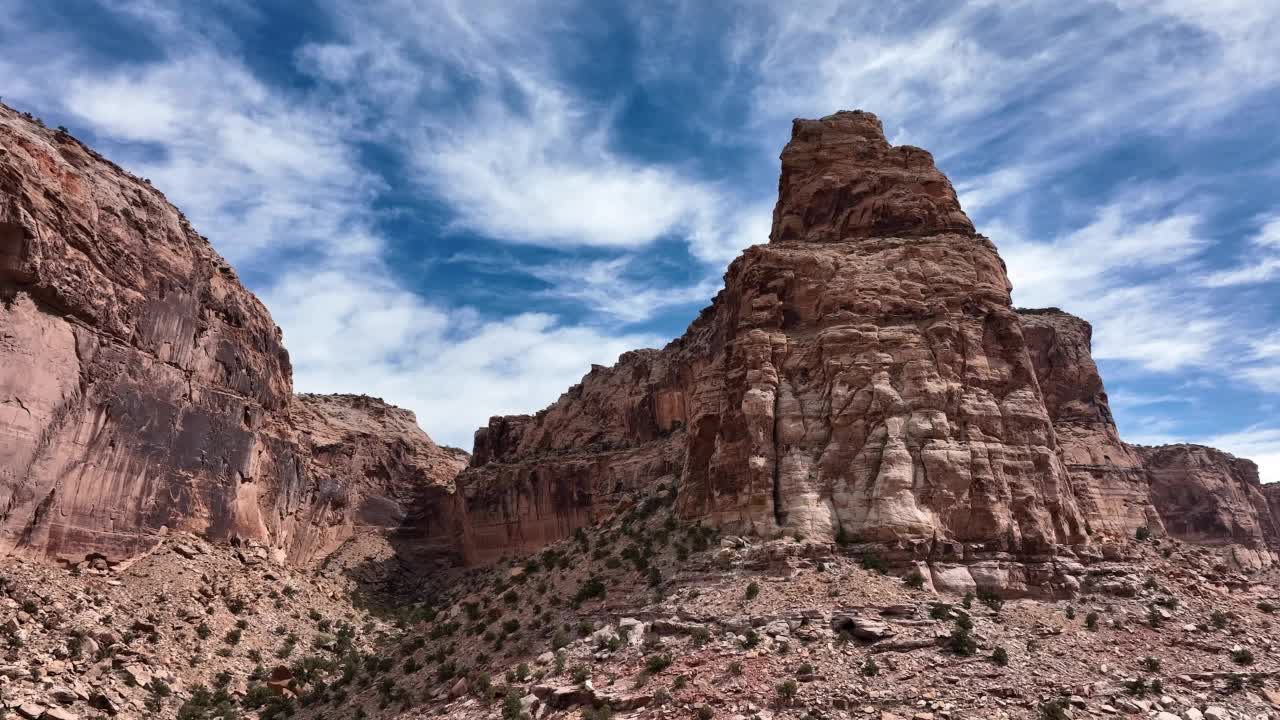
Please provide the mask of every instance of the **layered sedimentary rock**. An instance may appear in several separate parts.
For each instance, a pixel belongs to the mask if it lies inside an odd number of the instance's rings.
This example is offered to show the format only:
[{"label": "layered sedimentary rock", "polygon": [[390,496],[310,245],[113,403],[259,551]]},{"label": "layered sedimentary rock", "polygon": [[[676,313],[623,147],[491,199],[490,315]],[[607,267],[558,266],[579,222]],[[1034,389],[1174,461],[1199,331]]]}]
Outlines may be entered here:
[{"label": "layered sedimentary rock", "polygon": [[[299,410],[313,439],[300,438],[292,418],[291,367],[278,330],[264,306],[241,285],[232,269],[156,189],[116,167],[62,131],[54,132],[0,105],[0,554],[15,552],[79,561],[92,554],[119,560],[149,548],[163,529],[185,529],[217,538],[253,538],[302,563],[333,543],[340,532],[317,524],[345,527],[372,519],[388,521],[395,513],[370,511],[360,499],[389,492],[366,492],[358,481],[339,509],[333,483],[341,472],[365,469],[364,456],[343,466],[331,436],[344,417],[321,418],[329,404],[305,400]],[[383,484],[437,482],[450,473],[415,473],[410,477],[379,478]],[[406,453],[384,466],[395,472],[420,461]],[[312,461],[311,443],[321,451]]]},{"label": "layered sedimentary rock", "polygon": [[1134,449],[1120,439],[1090,347],[1089,323],[1056,309],[1013,311],[1004,266],[991,242],[974,231],[950,184],[922,149],[889,145],[874,115],[846,111],[820,120],[797,120],[785,150],[770,243],[747,249],[727,270],[724,289],[682,336],[664,348],[626,353],[613,368],[597,367],[549,408],[533,416],[495,418],[477,434],[473,465],[458,478],[466,508],[467,556],[473,563],[538,547],[617,509],[618,493],[674,483],[682,517],[744,535],[876,543],[900,560],[927,561],[935,584],[952,589],[1070,584],[1074,562],[1108,555],[1139,529],[1260,549],[1273,536],[1266,502],[1240,465],[1174,450]]},{"label": "layered sedimentary rock", "polygon": [[485,532],[473,537],[473,557],[482,556],[509,538],[560,536],[585,520],[577,508],[598,505],[608,490],[642,486],[664,476],[678,478],[680,515],[733,532],[765,537],[788,534],[819,540],[838,537],[890,542],[947,541],[951,553],[963,553],[965,544],[1027,556],[1087,542],[1086,525],[1058,449],[1019,318],[1010,306],[1008,277],[992,243],[974,232],[950,184],[923,149],[888,145],[878,120],[866,112],[844,112],[819,120],[797,120],[783,158],[771,243],[750,248],[728,268],[724,289],[684,334],[662,350],[628,354],[613,368],[595,368],[583,382],[538,416],[494,420],[478,437],[474,465],[460,477],[470,516],[483,515]]},{"label": "layered sedimentary rock", "polygon": [[454,554],[457,535],[453,503],[453,479],[467,464],[470,456],[459,449],[439,447],[420,427],[414,414],[378,399],[360,395],[324,395],[302,394],[295,396],[290,412],[306,462],[307,486],[314,495],[304,502],[287,550],[292,557],[309,558],[323,557],[359,531],[407,531],[435,543],[442,554]]},{"label": "layered sedimentary rock", "polygon": [[1091,354],[1092,327],[1085,321],[1055,308],[1041,310],[1020,309],[1019,313],[1048,413],[1053,422],[1059,452],[1070,474],[1073,491],[1092,534],[1131,538],[1140,527],[1158,534],[1162,531],[1162,521],[1151,499],[1150,481],[1139,454],[1121,440],[1109,406],[1102,380]]},{"label": "layered sedimentary rock", "polygon": [[1196,543],[1239,546],[1236,557],[1244,567],[1261,567],[1275,562],[1274,550],[1280,549],[1280,523],[1273,513],[1260,481],[1257,465],[1250,460],[1237,458],[1221,450],[1193,444],[1178,444],[1156,447],[1134,446],[1150,479],[1152,500],[1170,536]]}]

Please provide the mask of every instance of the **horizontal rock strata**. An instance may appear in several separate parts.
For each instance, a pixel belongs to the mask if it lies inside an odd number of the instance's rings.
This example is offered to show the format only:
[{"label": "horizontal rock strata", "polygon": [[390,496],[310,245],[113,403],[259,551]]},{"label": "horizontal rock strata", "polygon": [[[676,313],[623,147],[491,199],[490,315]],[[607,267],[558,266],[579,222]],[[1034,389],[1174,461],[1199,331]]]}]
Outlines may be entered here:
[{"label": "horizontal rock strata", "polygon": [[400,505],[422,486],[447,483],[463,462],[457,454],[443,453],[392,411],[343,399],[293,401],[290,360],[268,311],[239,281],[233,270],[154,187],[118,168],[62,131],[50,131],[31,118],[0,105],[0,551],[80,562],[91,555],[118,561],[152,547],[159,532],[182,529],[217,539],[245,538],[265,543],[279,556],[307,563],[359,524],[391,525],[407,511]]}]

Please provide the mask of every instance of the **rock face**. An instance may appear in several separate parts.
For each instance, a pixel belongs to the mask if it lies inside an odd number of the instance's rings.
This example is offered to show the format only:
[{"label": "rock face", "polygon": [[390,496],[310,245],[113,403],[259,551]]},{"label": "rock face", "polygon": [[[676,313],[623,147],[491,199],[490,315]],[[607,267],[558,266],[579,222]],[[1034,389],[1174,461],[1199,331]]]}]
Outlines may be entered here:
[{"label": "rock face", "polygon": [[1258,468],[1252,461],[1237,458],[1223,451],[1199,445],[1178,444],[1158,447],[1135,447],[1150,478],[1152,499],[1170,536],[1201,544],[1238,545],[1237,559],[1244,567],[1265,567],[1275,562],[1274,549],[1280,549],[1280,519],[1274,514],[1259,479]]},{"label": "rock face", "polygon": [[742,535],[925,542],[922,552],[963,554],[968,548],[1028,555],[1088,542],[1085,523],[1057,445],[1019,318],[1010,306],[1008,278],[992,243],[972,230],[949,183],[923,149],[890,147],[875,116],[853,111],[815,121],[797,120],[786,150],[771,243],[750,248],[728,268],[724,289],[685,334],[662,350],[627,354],[612,368],[600,368],[538,416],[496,419],[479,434],[473,467],[460,477],[470,516],[483,516],[484,532],[473,531],[472,557],[481,557],[508,538],[558,537],[585,521],[613,490],[678,478],[680,514]]},{"label": "rock face", "polygon": [[[466,557],[474,563],[543,545],[618,509],[618,494],[663,485],[679,488],[678,511],[686,519],[748,536],[875,542],[899,560],[925,561],[938,588],[1018,588],[1074,582],[1062,574],[1078,560],[1102,557],[1109,542],[1133,537],[1137,529],[1263,547],[1266,503],[1236,466],[1128,447],[1119,437],[1090,348],[1089,323],[1057,310],[1014,312],[1006,270],[991,242],[974,231],[951,186],[923,149],[889,146],[874,115],[846,111],[820,120],[797,120],[785,150],[770,244],[748,248],[727,270],[724,289],[682,336],[664,348],[626,353],[613,368],[597,367],[553,405],[534,416],[495,418],[477,433],[473,464],[458,479],[467,518]],[[1214,510],[1194,511],[1192,498],[1207,493],[1219,498]]]},{"label": "rock face", "polygon": [[[0,553],[23,553],[77,562],[93,555],[119,560],[149,548],[163,529],[185,529],[214,538],[253,538],[302,563],[337,540],[339,527],[392,517],[373,497],[401,497],[407,490],[364,492],[367,484],[442,482],[458,458],[441,458],[440,471],[420,472],[420,464],[434,462],[426,435],[408,439],[396,422],[390,447],[370,452],[377,440],[361,439],[359,448],[344,450],[332,444],[353,408],[348,401],[304,400],[297,409],[319,452],[313,459],[294,425],[290,362],[277,328],[264,306],[241,285],[232,269],[160,193],[61,132],[49,131],[30,118],[0,105]],[[336,476],[365,467],[381,451],[387,474],[352,484],[369,502],[351,496],[337,506]],[[404,452],[405,441],[429,448]]]},{"label": "rock face", "polygon": [[299,394],[291,406],[293,423],[305,452],[307,484],[314,496],[306,501],[287,550],[291,557],[310,558],[325,557],[357,531],[404,531],[442,542],[451,549],[454,540],[453,479],[467,464],[469,457],[462,450],[438,447],[419,426],[413,413],[368,396]]},{"label": "rock face", "polygon": [[1138,452],[1121,441],[1097,367],[1091,356],[1091,326],[1084,320],[1054,308],[1045,310],[1018,310],[1047,409],[1053,423],[1059,452],[1069,472],[1073,489],[1090,530],[1114,536],[1133,536],[1138,528],[1144,527],[1158,533],[1162,528],[1161,516],[1151,501],[1150,481]]}]

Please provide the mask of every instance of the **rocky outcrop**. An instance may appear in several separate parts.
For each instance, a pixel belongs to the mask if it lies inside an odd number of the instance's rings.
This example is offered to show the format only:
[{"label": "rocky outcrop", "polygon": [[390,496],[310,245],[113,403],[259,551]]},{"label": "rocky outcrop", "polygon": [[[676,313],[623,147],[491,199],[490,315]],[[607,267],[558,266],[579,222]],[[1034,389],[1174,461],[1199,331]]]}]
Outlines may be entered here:
[{"label": "rocky outcrop", "polygon": [[325,557],[354,534],[365,531],[411,534],[433,542],[441,555],[454,554],[457,528],[453,511],[453,479],[468,463],[469,456],[462,450],[437,446],[419,426],[412,412],[363,395],[329,395],[297,394],[292,405],[292,419],[307,462],[305,474],[314,496],[306,501],[287,550],[290,556],[304,558]]},{"label": "rocky outcrop", "polygon": [[[938,588],[1026,590],[1031,585],[1071,585],[1070,570],[1078,560],[1115,556],[1116,544],[1144,529],[1194,539],[1185,517],[1169,505],[1170,492],[1218,492],[1207,482],[1174,471],[1121,441],[1092,355],[1089,323],[1056,309],[1013,311],[1005,268],[991,242],[974,231],[949,183],[924,150],[887,144],[878,119],[864,112],[843,112],[818,120],[797,120],[785,151],[770,243],[747,249],[727,270],[724,289],[683,335],[662,349],[626,353],[613,368],[597,367],[553,405],[534,416],[495,418],[477,433],[473,465],[458,478],[469,526],[465,553],[473,563],[541,546],[620,508],[617,497],[663,484],[678,488],[678,512],[686,519],[741,535],[873,543],[898,562],[924,562]],[[1256,547],[1265,538],[1257,498],[1225,479],[1218,521],[1192,521],[1208,536]],[[1241,529],[1223,520],[1239,514]]]},{"label": "rocky outcrop", "polygon": [[723,290],[685,333],[662,350],[628,354],[613,368],[599,368],[547,410],[533,417],[496,419],[478,435],[475,460],[459,480],[472,516],[479,507],[489,531],[473,540],[481,556],[507,538],[561,536],[587,519],[540,500],[587,494],[586,506],[598,507],[606,491],[678,478],[680,515],[739,534],[910,543],[922,554],[1006,553],[1029,556],[1088,542],[1086,526],[1061,457],[1018,315],[1011,309],[1005,269],[991,242],[974,232],[947,181],[923,149],[889,146],[874,115],[856,112],[796,122],[786,151],[771,243],[750,248],[729,266]]},{"label": "rocky outcrop", "polygon": [[[409,437],[398,417],[386,448],[372,450],[380,439],[364,435],[355,448],[335,447],[354,407],[345,401],[292,400],[291,367],[277,328],[264,306],[242,286],[232,269],[150,183],[127,174],[62,131],[50,131],[31,118],[0,105],[0,552],[52,557],[77,563],[92,555],[119,561],[151,547],[161,531],[182,529],[217,539],[242,538],[263,542],[281,556],[303,563],[332,544],[345,528],[365,522],[389,522],[397,514],[374,498],[401,498],[420,483],[440,483],[458,463],[455,455],[442,459],[439,471],[420,471],[434,461],[426,435]],[[388,471],[377,478],[341,476],[375,466]],[[296,410],[310,436],[301,438],[292,414]]]},{"label": "rocky outcrop", "polygon": [[1115,538],[1132,537],[1140,527],[1158,534],[1162,529],[1161,518],[1151,500],[1150,482],[1139,454],[1121,440],[1109,406],[1102,380],[1091,354],[1092,327],[1085,321],[1055,308],[1041,310],[1018,309],[1048,414],[1052,420],[1059,453],[1068,469],[1073,490],[1091,533]]},{"label": "rocky outcrop", "polygon": [[1280,523],[1272,512],[1255,463],[1213,448],[1188,443],[1155,447],[1134,446],[1150,478],[1152,500],[1170,536],[1201,544],[1238,546],[1235,558],[1245,568],[1266,567],[1276,560],[1275,551],[1280,549]]}]

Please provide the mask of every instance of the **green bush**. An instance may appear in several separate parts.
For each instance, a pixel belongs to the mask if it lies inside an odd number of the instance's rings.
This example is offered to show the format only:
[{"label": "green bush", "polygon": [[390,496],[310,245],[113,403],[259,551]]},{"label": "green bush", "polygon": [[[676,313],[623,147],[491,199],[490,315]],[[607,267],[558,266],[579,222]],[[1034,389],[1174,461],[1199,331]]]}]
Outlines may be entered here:
[{"label": "green bush", "polygon": [[755,599],[759,596],[760,588],[758,582],[753,581],[748,584],[745,593],[745,597],[747,601],[751,601]]},{"label": "green bush", "polygon": [[996,593],[989,590],[983,590],[978,592],[977,599],[992,610],[998,612],[1002,609],[1004,600]]},{"label": "green bush", "polygon": [[878,675],[879,671],[879,666],[872,657],[868,656],[861,666],[860,671],[863,676],[868,677],[872,677]]},{"label": "green bush", "polygon": [[1253,653],[1247,648],[1241,648],[1231,653],[1231,659],[1238,664],[1243,665],[1249,665],[1253,663],[1255,659]]},{"label": "green bush", "polygon": [[798,693],[798,684],[793,680],[788,679],[777,684],[775,687],[777,694],[782,703],[789,705],[793,702]]},{"label": "green bush", "polygon": [[861,561],[862,568],[866,570],[875,572],[883,575],[888,573],[888,567],[886,562],[878,554],[872,553],[867,553],[862,556]]},{"label": "green bush", "polygon": [[645,669],[651,674],[656,674],[661,672],[667,668],[672,664],[672,657],[668,654],[650,655],[646,660]]},{"label": "green bush", "polygon": [[1000,666],[1007,666],[1009,661],[1008,653],[1005,648],[1001,646],[997,646],[993,652],[991,658],[994,663]]},{"label": "green bush", "polygon": [[919,569],[915,569],[905,577],[905,583],[910,587],[916,589],[922,589],[925,584],[925,578]]},{"label": "green bush", "polygon": [[1144,541],[1150,539],[1152,535],[1150,528],[1145,526],[1143,526],[1136,529],[1135,534],[1136,541]]},{"label": "green bush", "polygon": [[1097,612],[1091,611],[1086,616],[1085,622],[1086,628],[1092,631],[1096,631],[1098,627],[1099,616]]},{"label": "green bush", "polygon": [[1046,702],[1040,705],[1040,716],[1042,720],[1069,720],[1070,716],[1067,711],[1068,705],[1066,701],[1059,699],[1055,699]]}]

